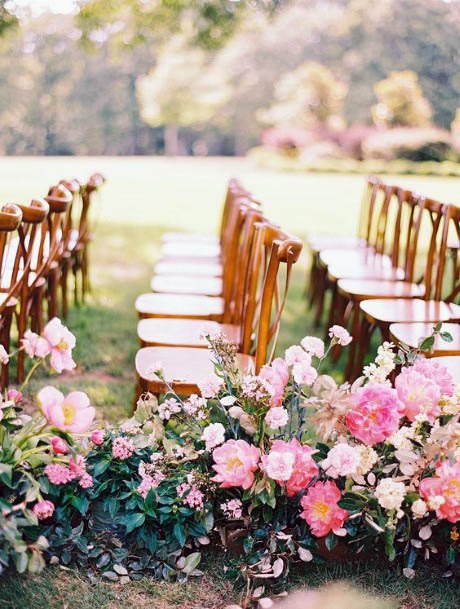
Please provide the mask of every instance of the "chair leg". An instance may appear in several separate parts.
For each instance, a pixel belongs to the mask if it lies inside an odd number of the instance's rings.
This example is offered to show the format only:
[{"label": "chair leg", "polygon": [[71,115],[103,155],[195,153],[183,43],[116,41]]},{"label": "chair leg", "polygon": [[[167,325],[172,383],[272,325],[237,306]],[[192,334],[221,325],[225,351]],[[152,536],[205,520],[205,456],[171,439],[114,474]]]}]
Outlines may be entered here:
[{"label": "chair leg", "polygon": [[64,259],[62,264],[60,278],[60,283],[62,303],[62,314],[64,319],[66,319],[68,315],[68,295],[67,291],[68,285],[68,279],[69,261],[66,259]]},{"label": "chair leg", "polygon": [[319,327],[321,323],[325,298],[325,294],[327,289],[327,269],[319,269],[318,274],[317,289],[316,310],[314,318],[314,323],[315,327]]},{"label": "chair leg", "polygon": [[345,371],[345,379],[351,382],[354,369],[354,364],[360,336],[360,329],[361,325],[359,304],[351,301],[352,309],[350,313],[351,319],[351,334],[353,339],[348,348],[348,356]]},{"label": "chair leg", "polygon": [[357,378],[361,375],[364,364],[365,358],[370,348],[370,343],[371,337],[375,328],[363,315],[362,318],[359,335],[359,341],[357,355],[355,362],[353,374],[353,380]]},{"label": "chair leg", "polygon": [[90,293],[91,289],[89,277],[89,259],[88,244],[85,244],[82,254],[81,266],[82,276],[82,301],[84,304],[86,295]]},{"label": "chair leg", "polygon": [[59,281],[58,277],[59,273],[59,269],[57,268],[51,271],[48,278],[48,319],[52,319],[58,316],[58,285]]},{"label": "chair leg", "polygon": [[[24,335],[26,331],[27,325],[27,311],[29,302],[27,297],[23,297],[21,301],[19,313],[17,317],[18,339],[18,347],[21,347],[21,342]],[[17,381],[20,385],[24,381],[25,375],[25,354],[23,349],[19,349],[17,356],[17,374],[16,372]]]},{"label": "chair leg", "polygon": [[[3,311],[2,316],[0,334],[0,339],[1,343],[8,353],[10,349],[10,338],[13,313],[12,311]],[[4,390],[8,388],[9,382],[9,363],[5,364],[2,364],[1,371],[1,380],[0,378],[1,389]]]}]

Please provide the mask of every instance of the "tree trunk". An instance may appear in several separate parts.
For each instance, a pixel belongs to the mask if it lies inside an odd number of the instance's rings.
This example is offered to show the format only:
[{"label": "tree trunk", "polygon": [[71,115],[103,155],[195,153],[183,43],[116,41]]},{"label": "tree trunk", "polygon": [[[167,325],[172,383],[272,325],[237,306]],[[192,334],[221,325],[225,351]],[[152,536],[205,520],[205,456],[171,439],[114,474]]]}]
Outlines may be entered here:
[{"label": "tree trunk", "polygon": [[177,156],[179,151],[179,130],[177,125],[166,125],[164,128],[164,147],[165,155],[170,156]]}]

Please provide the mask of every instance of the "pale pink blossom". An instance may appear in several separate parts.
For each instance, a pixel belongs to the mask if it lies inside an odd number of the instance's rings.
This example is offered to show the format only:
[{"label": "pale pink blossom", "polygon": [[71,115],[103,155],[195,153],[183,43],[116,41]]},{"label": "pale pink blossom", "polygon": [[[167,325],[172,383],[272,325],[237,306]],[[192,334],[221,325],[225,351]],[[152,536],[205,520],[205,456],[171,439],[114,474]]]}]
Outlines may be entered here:
[{"label": "pale pink blossom", "polygon": [[150,490],[158,488],[158,487],[165,478],[165,476],[162,472],[158,471],[153,475],[146,475],[142,477],[142,481],[137,488],[137,492],[145,499]]},{"label": "pale pink blossom", "polygon": [[289,415],[286,409],[279,407],[270,408],[265,417],[265,422],[269,428],[274,430],[285,426],[289,419]]},{"label": "pale pink blossom", "polygon": [[59,319],[55,317],[45,326],[43,333],[43,338],[47,341],[51,355],[50,360],[51,367],[60,374],[63,370],[72,370],[76,365],[72,358],[72,350],[75,346],[76,342],[75,336],[65,327]]},{"label": "pale pink blossom", "polygon": [[221,444],[225,441],[225,430],[224,426],[220,423],[211,423],[204,429],[201,438],[205,442],[206,448],[208,452],[212,451],[215,447]]},{"label": "pale pink blossom", "polygon": [[365,444],[371,446],[384,441],[397,431],[404,406],[399,400],[396,390],[385,385],[374,383],[370,383],[357,389],[352,395],[353,406],[346,416],[346,424],[351,434]]},{"label": "pale pink blossom", "polygon": [[70,481],[74,480],[75,476],[71,470],[67,467],[63,465],[54,463],[51,463],[46,466],[44,471],[46,475],[52,484],[60,485],[69,483]]},{"label": "pale pink blossom", "polygon": [[93,479],[91,475],[87,473],[84,473],[79,481],[79,486],[84,489],[91,488],[93,485]]},{"label": "pale pink blossom", "polygon": [[270,401],[270,405],[275,407],[281,405],[284,395],[284,390],[289,380],[289,368],[285,361],[281,358],[275,358],[270,365],[263,366],[259,374],[259,377],[267,381],[273,389],[274,391]]},{"label": "pale pink blossom", "polygon": [[301,505],[303,510],[299,516],[307,522],[311,529],[312,534],[319,538],[327,535],[332,531],[337,530],[342,528],[348,516],[348,512],[337,505],[341,498],[341,493],[335,482],[331,481],[324,482],[318,481],[311,487],[307,489],[306,493],[301,500]]},{"label": "pale pink blossom", "polygon": [[122,436],[116,438],[113,442],[112,449],[112,453],[113,457],[118,459],[125,460],[132,456],[135,450],[135,446],[133,441],[129,438]]},{"label": "pale pink blossom", "polygon": [[404,368],[395,380],[395,386],[398,396],[404,407],[403,413],[410,421],[414,421],[415,417],[421,414],[426,415],[427,419],[431,422],[441,413],[439,402],[441,395],[440,387],[430,378],[417,371],[413,366],[409,368]]},{"label": "pale pink blossom", "polygon": [[174,398],[169,398],[159,405],[158,410],[158,414],[161,419],[167,421],[170,419],[173,414],[177,414],[181,411],[181,407],[179,402]]},{"label": "pale pink blossom", "polygon": [[[312,457],[313,451],[309,446],[301,444],[295,437],[288,442],[281,440],[276,440],[272,443],[269,455],[262,456],[262,467],[269,477],[274,478],[280,485],[285,483],[286,493],[288,497],[293,496],[308,486],[313,478],[318,474],[318,468]],[[289,464],[293,464],[290,468],[289,476],[285,477],[274,477],[278,474],[283,473],[283,476],[287,476]],[[285,469],[276,471],[276,468],[282,467]]]},{"label": "pale pink blossom", "polygon": [[326,459],[322,461],[321,465],[326,474],[332,478],[337,478],[341,476],[349,476],[357,473],[357,470],[360,465],[361,457],[360,451],[357,448],[343,442],[340,442],[333,447],[329,452]]},{"label": "pale pink blossom", "polygon": [[9,356],[6,350],[3,345],[0,345],[0,364],[7,365],[9,362]]},{"label": "pale pink blossom", "polygon": [[320,339],[316,337],[312,336],[305,336],[301,341],[301,345],[306,352],[311,355],[320,358],[324,356],[325,351],[325,347],[324,342]]},{"label": "pale pink blossom", "polygon": [[240,519],[242,516],[242,502],[238,499],[231,499],[221,504],[220,506],[223,513],[227,518],[234,519]]},{"label": "pale pink blossom", "polygon": [[309,364],[311,363],[311,355],[304,350],[301,346],[295,345],[286,349],[285,354],[285,361],[288,366],[292,366],[297,363],[306,362]]},{"label": "pale pink blossom", "polygon": [[30,330],[27,330],[24,335],[22,342],[25,351],[29,357],[36,357],[43,358],[47,356],[51,351],[51,347],[46,339],[38,335]]},{"label": "pale pink blossom", "polygon": [[71,392],[66,396],[52,386],[47,386],[39,392],[37,398],[38,404],[42,412],[50,424],[61,430],[68,431],[75,433],[84,433],[90,426],[95,416],[95,409],[90,404],[89,398],[85,393],[78,391]]},{"label": "pale pink blossom", "polygon": [[316,379],[318,375],[317,370],[306,361],[295,363],[292,369],[293,377],[296,383],[300,385],[312,385]]},{"label": "pale pink blossom", "polygon": [[418,358],[415,362],[412,368],[426,377],[433,380],[438,386],[442,395],[452,396],[455,388],[455,384],[452,376],[447,369],[436,361],[436,358]]},{"label": "pale pink blossom", "polygon": [[55,508],[54,503],[48,500],[43,500],[38,502],[34,505],[32,510],[36,517],[40,520],[44,520],[49,518],[53,515]]},{"label": "pale pink blossom", "polygon": [[276,447],[270,450],[270,452],[262,457],[262,468],[266,475],[279,483],[287,481],[292,476],[295,458],[294,452],[288,449],[286,450],[277,450]]},{"label": "pale pink blossom", "polygon": [[436,467],[435,476],[423,479],[420,483],[419,490],[420,495],[427,503],[429,508],[436,511],[436,516],[441,519],[445,519],[452,523],[456,523],[460,521],[460,461],[452,463],[446,461]]},{"label": "pale pink blossom", "polygon": [[81,455],[77,455],[76,458],[70,456],[69,461],[69,470],[73,473],[74,477],[83,477],[86,473],[86,466],[85,459]]},{"label": "pale pink blossom", "polygon": [[258,468],[260,453],[259,449],[243,440],[234,440],[232,439],[227,441],[221,446],[215,449],[213,453],[214,465],[212,466],[217,474],[212,480],[219,482],[222,488],[241,487],[246,490],[251,487],[254,481],[254,473]]},{"label": "pale pink blossom", "polygon": [[105,431],[100,429],[96,430],[94,430],[91,435],[91,439],[92,443],[98,446],[103,444],[105,437]]},{"label": "pale pink blossom", "polygon": [[333,325],[329,330],[329,336],[338,344],[342,346],[346,346],[352,342],[352,337],[346,329],[339,325]]},{"label": "pale pink blossom", "polygon": [[16,404],[20,403],[23,399],[23,393],[15,389],[9,389],[7,393],[7,399],[12,401]]},{"label": "pale pink blossom", "polygon": [[57,436],[53,436],[51,439],[51,445],[52,449],[55,454],[67,454],[69,450],[68,444],[61,438]]},{"label": "pale pink blossom", "polygon": [[222,378],[214,374],[212,374],[204,380],[198,383],[198,387],[203,398],[209,399],[214,398],[217,396],[224,383]]}]

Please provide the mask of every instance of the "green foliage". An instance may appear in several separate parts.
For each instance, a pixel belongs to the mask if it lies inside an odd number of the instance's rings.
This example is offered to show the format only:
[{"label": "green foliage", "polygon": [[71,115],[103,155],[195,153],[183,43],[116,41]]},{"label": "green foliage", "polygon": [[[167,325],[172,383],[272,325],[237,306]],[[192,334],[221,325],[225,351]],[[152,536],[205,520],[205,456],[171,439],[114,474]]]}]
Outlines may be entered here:
[{"label": "green foliage", "polygon": [[452,146],[450,133],[439,129],[430,128],[426,129],[417,128],[400,128],[374,132],[362,144],[364,157],[368,159],[381,159],[385,160],[404,159],[417,162],[456,160],[457,156]]},{"label": "green foliage", "polygon": [[17,19],[13,13],[5,6],[7,4],[7,0],[0,0],[0,37],[10,30],[14,28],[18,25]]}]

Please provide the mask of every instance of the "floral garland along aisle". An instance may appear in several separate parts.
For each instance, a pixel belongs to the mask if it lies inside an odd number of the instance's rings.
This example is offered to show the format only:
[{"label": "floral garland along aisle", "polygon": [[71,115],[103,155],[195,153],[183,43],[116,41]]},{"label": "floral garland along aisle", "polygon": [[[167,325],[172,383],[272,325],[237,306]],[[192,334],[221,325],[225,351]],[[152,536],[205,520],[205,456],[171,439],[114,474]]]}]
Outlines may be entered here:
[{"label": "floral garland along aisle", "polygon": [[[417,561],[436,561],[452,571],[460,560],[459,530],[460,510],[460,393],[446,369],[421,353],[432,348],[436,334],[450,340],[438,324],[416,351],[402,350],[396,354],[391,343],[380,345],[376,359],[353,385],[337,385],[333,378],[319,372],[331,348],[345,347],[352,340],[347,331],[338,326],[331,327],[329,347],[316,337],[307,337],[262,369],[258,376],[243,376],[236,366],[236,348],[221,335],[207,336],[215,363],[215,373],[200,386],[202,397],[193,395],[184,400],[170,391],[160,404],[154,396],[143,395],[132,418],[115,427],[90,431],[96,413],[85,394],[77,391],[65,396],[50,385],[37,393],[38,410],[31,418],[22,411],[22,391],[10,389],[0,405],[0,569],[13,566],[19,571],[39,572],[47,559],[54,564],[83,566],[92,582],[101,578],[124,582],[147,575],[180,581],[202,574],[198,568],[205,546],[225,546],[228,576],[242,581],[242,605],[258,601],[268,606],[268,595],[284,594],[292,562],[319,562],[336,557],[336,545],[353,559],[379,550],[390,561],[400,561],[405,577],[412,577]],[[56,318],[47,325],[42,336],[28,332],[21,346],[34,361],[28,378],[45,361],[57,372],[73,368],[72,350],[76,339]],[[10,356],[2,348],[0,358],[5,363]],[[162,379],[161,363],[154,371]]]}]

